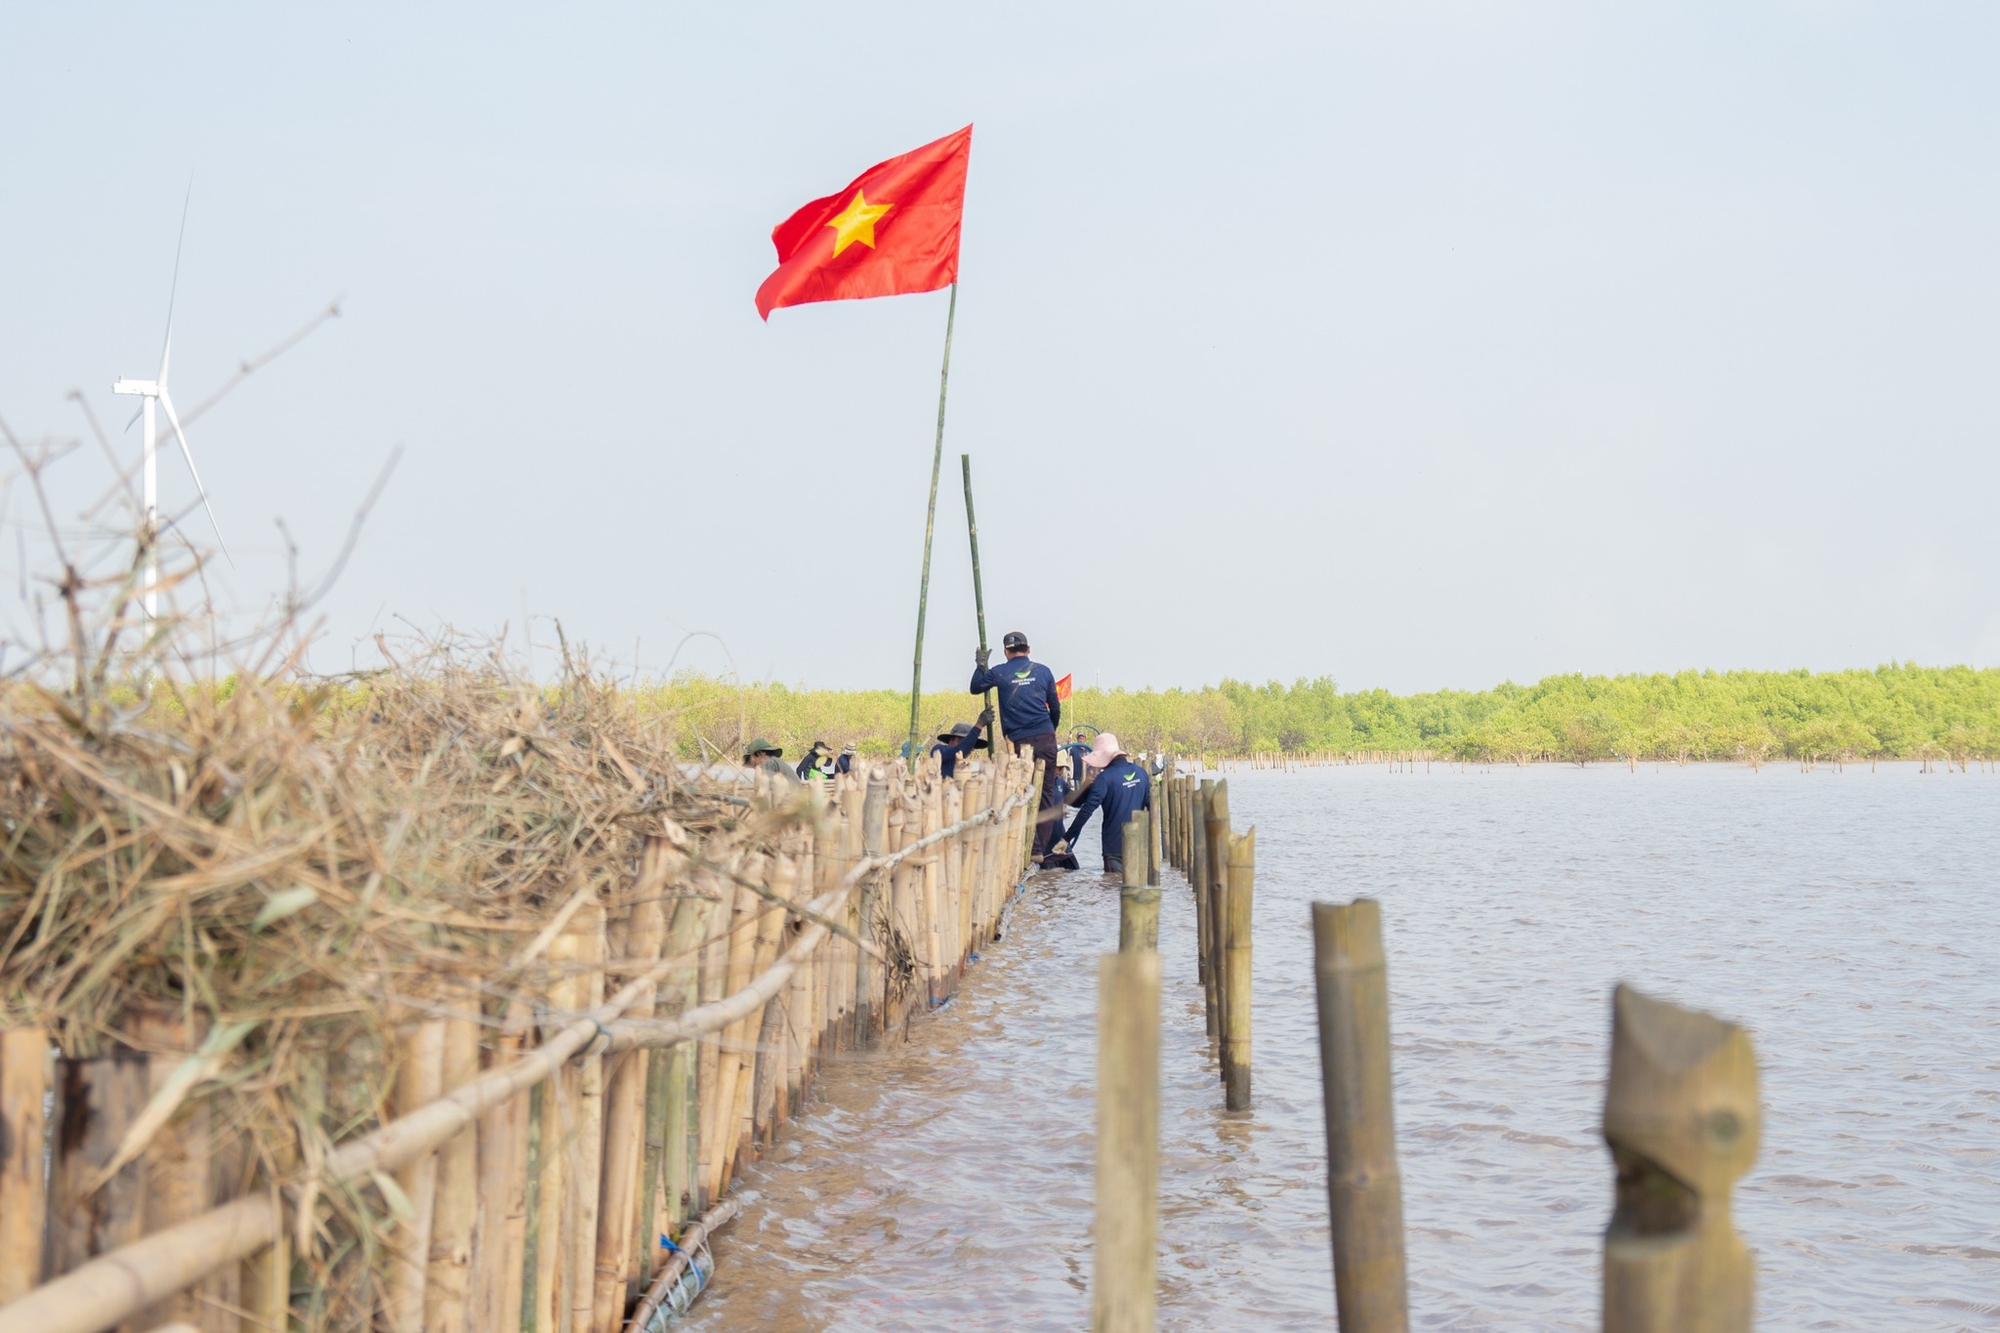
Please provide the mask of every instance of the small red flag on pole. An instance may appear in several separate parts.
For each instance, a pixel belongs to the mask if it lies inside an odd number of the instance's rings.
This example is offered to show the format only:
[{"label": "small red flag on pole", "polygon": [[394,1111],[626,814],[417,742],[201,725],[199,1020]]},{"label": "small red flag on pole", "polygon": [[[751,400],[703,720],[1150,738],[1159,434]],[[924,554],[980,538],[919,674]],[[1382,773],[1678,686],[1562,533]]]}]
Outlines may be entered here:
[{"label": "small red flag on pole", "polygon": [[1058,700],[1066,702],[1071,698],[1073,673],[1064,676],[1057,681],[1055,687]]},{"label": "small red flag on pole", "polygon": [[955,283],[972,126],[874,166],[838,192],[805,205],[772,231],[780,265],[757,290],[756,307],[765,320],[774,308],[823,301],[866,298],[940,290]]}]

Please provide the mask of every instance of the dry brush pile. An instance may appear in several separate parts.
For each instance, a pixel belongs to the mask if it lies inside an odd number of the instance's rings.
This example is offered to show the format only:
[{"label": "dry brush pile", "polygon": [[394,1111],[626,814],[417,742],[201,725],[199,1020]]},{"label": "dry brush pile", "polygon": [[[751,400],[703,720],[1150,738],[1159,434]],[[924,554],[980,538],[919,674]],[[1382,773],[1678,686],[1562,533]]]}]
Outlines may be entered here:
[{"label": "dry brush pile", "polygon": [[[564,905],[591,889],[613,922],[633,903],[644,836],[670,830],[678,845],[774,841],[803,812],[754,807],[728,787],[689,781],[677,766],[672,717],[636,713],[628,699],[573,666],[555,688],[524,682],[495,654],[436,644],[389,671],[331,684],[279,666],[212,682],[169,667],[157,641],[121,658],[112,646],[135,630],[130,601],[117,596],[95,634],[74,614],[70,665],[16,675],[0,692],[0,1026],[40,1025],[75,1067],[130,1051],[171,1053],[177,1077],[148,1085],[149,1102],[94,1181],[72,1186],[85,1202],[65,1215],[59,1184],[51,1233],[79,1232],[59,1267],[158,1227],[163,1218],[118,1217],[114,1198],[148,1138],[197,1121],[216,1152],[203,1205],[307,1174],[331,1145],[380,1124],[395,1085],[398,1017],[475,1004],[489,1033],[539,1014],[559,976],[546,948]],[[324,1327],[366,1327],[386,1260],[380,1242],[392,1200],[355,1191],[323,1201],[294,1281],[329,1294],[309,1322]]]}]

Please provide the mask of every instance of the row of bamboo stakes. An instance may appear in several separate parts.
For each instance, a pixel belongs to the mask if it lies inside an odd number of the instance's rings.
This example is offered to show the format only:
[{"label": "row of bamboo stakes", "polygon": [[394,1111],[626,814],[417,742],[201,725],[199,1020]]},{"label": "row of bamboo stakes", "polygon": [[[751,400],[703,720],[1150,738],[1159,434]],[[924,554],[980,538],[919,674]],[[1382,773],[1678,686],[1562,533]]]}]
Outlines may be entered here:
[{"label": "row of bamboo stakes", "polygon": [[1427,765],[1437,758],[1434,752],[1423,750],[1361,750],[1357,751],[1314,751],[1310,752],[1260,751],[1241,756],[1216,759],[1215,764],[1219,770],[1265,770],[1294,771],[1309,768],[1383,764],[1395,771],[1413,771],[1417,764]]},{"label": "row of bamboo stakes", "polygon": [[[1603,1244],[1602,1328],[1608,1333],[1750,1333],[1754,1313],[1754,1263],[1731,1218],[1732,1189],[1756,1159],[1761,1123],[1756,1059],[1749,1035],[1733,1023],[1620,986],[1613,993],[1611,1053],[1602,1129],[1616,1172],[1612,1215]],[[1152,815],[1139,811],[1128,827],[1118,953],[1104,956],[1099,971],[1097,1145],[1092,1327],[1098,1333],[1153,1333],[1157,1309],[1160,964],[1157,946],[1161,854],[1186,869],[1197,900],[1197,935],[1223,922],[1219,957],[1206,937],[1199,944],[1213,1037],[1220,1028],[1227,1053],[1232,1021],[1241,1021],[1238,1063],[1244,1109],[1249,1093],[1249,896],[1255,833],[1229,834],[1226,782],[1177,776],[1169,758]],[[1316,902],[1311,910],[1327,1154],[1330,1232],[1337,1320],[1342,1333],[1408,1333],[1407,1269],[1394,1113],[1387,963],[1379,902],[1364,898],[1344,904]],[[1238,927],[1243,947],[1240,993],[1229,984]],[[1209,968],[1224,973],[1219,1016]]]},{"label": "row of bamboo stakes", "polygon": [[1203,989],[1208,1036],[1217,1046],[1226,1110],[1247,1111],[1251,1107],[1252,1035],[1252,934],[1256,833],[1254,827],[1239,836],[1231,831],[1227,779],[1177,774],[1175,761],[1169,757],[1163,770],[1159,806],[1166,859],[1185,874],[1193,891],[1197,931],[1198,979]]},{"label": "row of bamboo stakes", "polygon": [[[164,1328],[285,1333],[317,1294],[292,1288],[292,1246],[312,1243],[317,1198],[332,1190],[370,1191],[370,1207],[391,1216],[389,1280],[374,1298],[377,1326],[395,1333],[529,1329],[534,1333],[617,1333],[633,1308],[658,1309],[667,1271],[659,1239],[716,1216],[734,1178],[799,1110],[818,1069],[948,998],[1028,869],[1040,767],[1027,757],[1000,757],[941,779],[934,760],[916,776],[889,764],[807,785],[819,818],[715,865],[668,833],[649,837],[630,908],[613,917],[595,890],[578,890],[537,939],[561,975],[548,994],[483,1006],[471,990],[432,1011],[402,1011],[391,1121],[337,1148],[298,1180],[244,1190],[225,1168],[242,1155],[196,1108],[160,1124],[132,1162],[116,1154],[163,1086],[200,1072],[216,1034],[187,1033],[173,1014],[133,1015],[147,1043],[83,1061],[61,1057],[39,1028],[0,1029],[0,1333],[87,1333]],[[802,799],[789,780],[758,776],[759,800]]]}]

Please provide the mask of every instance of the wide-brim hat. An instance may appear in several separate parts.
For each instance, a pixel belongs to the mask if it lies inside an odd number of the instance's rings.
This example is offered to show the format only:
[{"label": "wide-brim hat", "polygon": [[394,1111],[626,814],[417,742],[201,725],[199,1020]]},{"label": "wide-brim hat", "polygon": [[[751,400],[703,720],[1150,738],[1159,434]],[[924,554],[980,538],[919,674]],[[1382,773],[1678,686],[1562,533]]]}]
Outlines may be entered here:
[{"label": "wide-brim hat", "polygon": [[971,734],[974,729],[971,724],[961,722],[953,725],[948,729],[938,733],[938,740],[951,741],[961,739]]},{"label": "wide-brim hat", "polygon": [[745,753],[750,755],[767,754],[778,757],[782,757],[783,751],[781,747],[764,738],[756,738],[746,748]]},{"label": "wide-brim hat", "polygon": [[1107,732],[1099,732],[1089,752],[1082,757],[1085,766],[1096,769],[1103,769],[1116,759],[1121,752],[1119,741],[1114,734]]}]

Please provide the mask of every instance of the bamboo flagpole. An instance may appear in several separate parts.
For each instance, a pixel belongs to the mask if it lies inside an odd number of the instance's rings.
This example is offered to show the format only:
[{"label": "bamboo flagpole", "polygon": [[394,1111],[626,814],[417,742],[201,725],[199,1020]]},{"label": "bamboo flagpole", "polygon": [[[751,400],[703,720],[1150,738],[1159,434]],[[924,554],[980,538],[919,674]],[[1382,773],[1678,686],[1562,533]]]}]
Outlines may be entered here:
[{"label": "bamboo flagpole", "polygon": [[945,421],[950,352],[955,315],[957,282],[951,283],[940,385],[940,391],[932,473],[926,519],[919,603],[913,660],[913,679],[911,699],[908,765],[913,773],[920,761],[919,743],[922,661],[936,501],[941,469],[942,440]]},{"label": "bamboo flagpole", "polygon": [[[969,455],[961,454],[961,460],[975,602],[979,650],[983,656],[988,652],[988,643],[983,601],[983,591],[976,521],[974,509]],[[998,731],[997,692],[989,689],[985,695],[987,710],[995,715],[991,730]],[[997,737],[990,734],[987,738],[991,753],[998,755]]]}]

